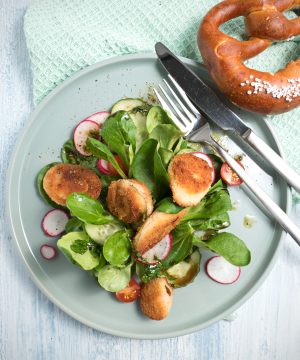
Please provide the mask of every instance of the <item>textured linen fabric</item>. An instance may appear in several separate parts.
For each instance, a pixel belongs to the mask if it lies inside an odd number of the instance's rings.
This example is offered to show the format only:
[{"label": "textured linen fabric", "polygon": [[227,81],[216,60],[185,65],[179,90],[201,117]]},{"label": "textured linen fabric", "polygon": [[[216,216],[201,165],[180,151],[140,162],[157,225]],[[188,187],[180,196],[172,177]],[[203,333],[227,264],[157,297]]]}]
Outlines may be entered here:
[{"label": "textured linen fabric", "polygon": [[[196,32],[202,18],[210,8],[219,1],[212,0],[62,0],[38,0],[33,2],[26,12],[24,24],[25,34],[32,67],[34,103],[38,104],[55,86],[80,69],[99,61],[112,56],[141,52],[153,52],[155,43],[160,40],[178,55],[201,61],[196,42]],[[268,117],[268,121],[273,127],[291,166],[300,172],[300,159],[298,155],[300,148],[300,108],[287,113]],[[248,66],[261,70],[275,71],[300,55],[299,43],[291,41],[275,44],[259,55],[247,62]],[[222,30],[237,38],[243,38],[244,34],[243,18],[238,18],[230,21],[222,26]],[[292,12],[286,12],[287,16],[292,18],[297,16]]]}]

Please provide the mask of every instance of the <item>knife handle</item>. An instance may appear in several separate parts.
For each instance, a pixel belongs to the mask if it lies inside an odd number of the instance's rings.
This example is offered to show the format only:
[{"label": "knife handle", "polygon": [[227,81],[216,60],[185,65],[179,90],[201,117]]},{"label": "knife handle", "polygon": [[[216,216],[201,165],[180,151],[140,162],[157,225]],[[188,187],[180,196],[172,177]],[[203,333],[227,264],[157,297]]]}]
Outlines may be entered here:
[{"label": "knife handle", "polygon": [[260,138],[251,130],[244,138],[252,148],[253,148],[265,159],[270,163],[273,167],[286,181],[289,184],[300,194],[300,177],[281,157],[272,149]]},{"label": "knife handle", "polygon": [[266,194],[239,164],[224,150],[216,143],[215,147],[219,153],[230,166],[238,175],[244,182],[247,186],[260,201],[268,211],[281,226],[289,233],[300,247],[300,229],[295,225],[284,211]]}]

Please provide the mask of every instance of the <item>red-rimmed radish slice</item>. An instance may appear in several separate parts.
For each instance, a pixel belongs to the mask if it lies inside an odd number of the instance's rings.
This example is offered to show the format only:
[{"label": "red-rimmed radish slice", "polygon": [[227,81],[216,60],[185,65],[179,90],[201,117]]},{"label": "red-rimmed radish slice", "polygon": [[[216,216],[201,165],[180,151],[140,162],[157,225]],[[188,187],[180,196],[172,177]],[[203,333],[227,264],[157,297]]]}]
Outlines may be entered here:
[{"label": "red-rimmed radish slice", "polygon": [[215,171],[212,159],[206,154],[202,152],[193,152],[192,154],[197,157],[202,159],[205,160],[212,169],[212,183],[214,183],[215,179]]},{"label": "red-rimmed radish slice", "polygon": [[65,230],[65,226],[69,219],[69,217],[66,212],[60,209],[55,209],[48,211],[45,215],[42,221],[42,228],[46,235],[53,237],[60,235]]},{"label": "red-rimmed radish slice", "polygon": [[97,167],[100,172],[105,175],[109,175],[111,174],[109,170],[108,164],[109,164],[106,160],[100,159],[98,159],[97,163]]},{"label": "red-rimmed radish slice", "polygon": [[101,126],[105,121],[111,113],[107,111],[101,111],[91,115],[84,120],[88,120],[96,122],[99,125]]},{"label": "red-rimmed radish slice", "polygon": [[142,255],[143,258],[150,264],[155,264],[160,260],[164,260],[169,254],[171,250],[172,246],[172,235],[168,234],[158,243],[153,247],[143,254]]},{"label": "red-rimmed radish slice", "polygon": [[57,252],[55,248],[53,246],[46,244],[45,244],[40,247],[40,253],[43,258],[47,260],[51,260],[56,257]]},{"label": "red-rimmed radish slice", "polygon": [[74,131],[74,144],[76,148],[77,151],[82,155],[87,156],[91,155],[91,153],[86,147],[86,141],[89,136],[94,137],[98,137],[99,135],[99,131],[100,127],[98,123],[94,121],[88,120],[82,120],[76,127]]},{"label": "red-rimmed radish slice", "polygon": [[220,256],[214,256],[207,261],[205,269],[208,276],[213,280],[221,284],[231,284],[237,281],[240,276],[241,272],[241,271],[240,267],[233,265],[230,263],[224,258]]}]

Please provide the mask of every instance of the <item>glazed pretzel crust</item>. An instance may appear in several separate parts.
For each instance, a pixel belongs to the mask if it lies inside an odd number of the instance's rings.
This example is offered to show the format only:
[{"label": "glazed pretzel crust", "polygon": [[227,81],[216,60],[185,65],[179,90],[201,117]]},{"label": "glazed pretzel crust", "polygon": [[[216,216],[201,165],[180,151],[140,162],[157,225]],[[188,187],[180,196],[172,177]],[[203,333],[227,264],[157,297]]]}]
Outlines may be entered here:
[{"label": "glazed pretzel crust", "polygon": [[[244,65],[244,61],[259,54],[271,45],[273,40],[284,40],[300,34],[300,18],[289,20],[281,13],[283,11],[300,7],[300,0],[225,0],[211,9],[204,18],[200,26],[198,34],[198,45],[205,64],[210,74],[222,92],[234,103],[246,109],[264,114],[274,114],[286,112],[300,105],[300,59],[288,63],[285,68],[280,70],[273,74],[248,68]],[[229,36],[219,30],[219,26],[227,21],[240,16],[244,16],[246,29],[250,37],[248,41],[240,41]]]}]

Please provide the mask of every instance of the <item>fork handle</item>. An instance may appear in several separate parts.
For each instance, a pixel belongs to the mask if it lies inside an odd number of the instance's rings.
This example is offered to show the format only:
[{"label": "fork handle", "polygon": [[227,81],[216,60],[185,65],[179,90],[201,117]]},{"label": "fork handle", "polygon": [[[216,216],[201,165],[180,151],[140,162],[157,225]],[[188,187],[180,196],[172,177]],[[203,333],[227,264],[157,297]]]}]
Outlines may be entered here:
[{"label": "fork handle", "polygon": [[276,152],[272,149],[259,137],[252,131],[250,132],[243,137],[249,144],[253,148],[264,158],[270,163],[273,167],[287,182],[289,184],[300,194],[300,176],[290,167],[288,165]]},{"label": "fork handle", "polygon": [[238,175],[244,182],[248,187],[260,201],[269,212],[277,221],[292,237],[297,243],[300,247],[300,229],[295,225],[284,211],[267,195],[247,173],[232,157],[215,142],[215,147],[219,153],[230,166]]}]

